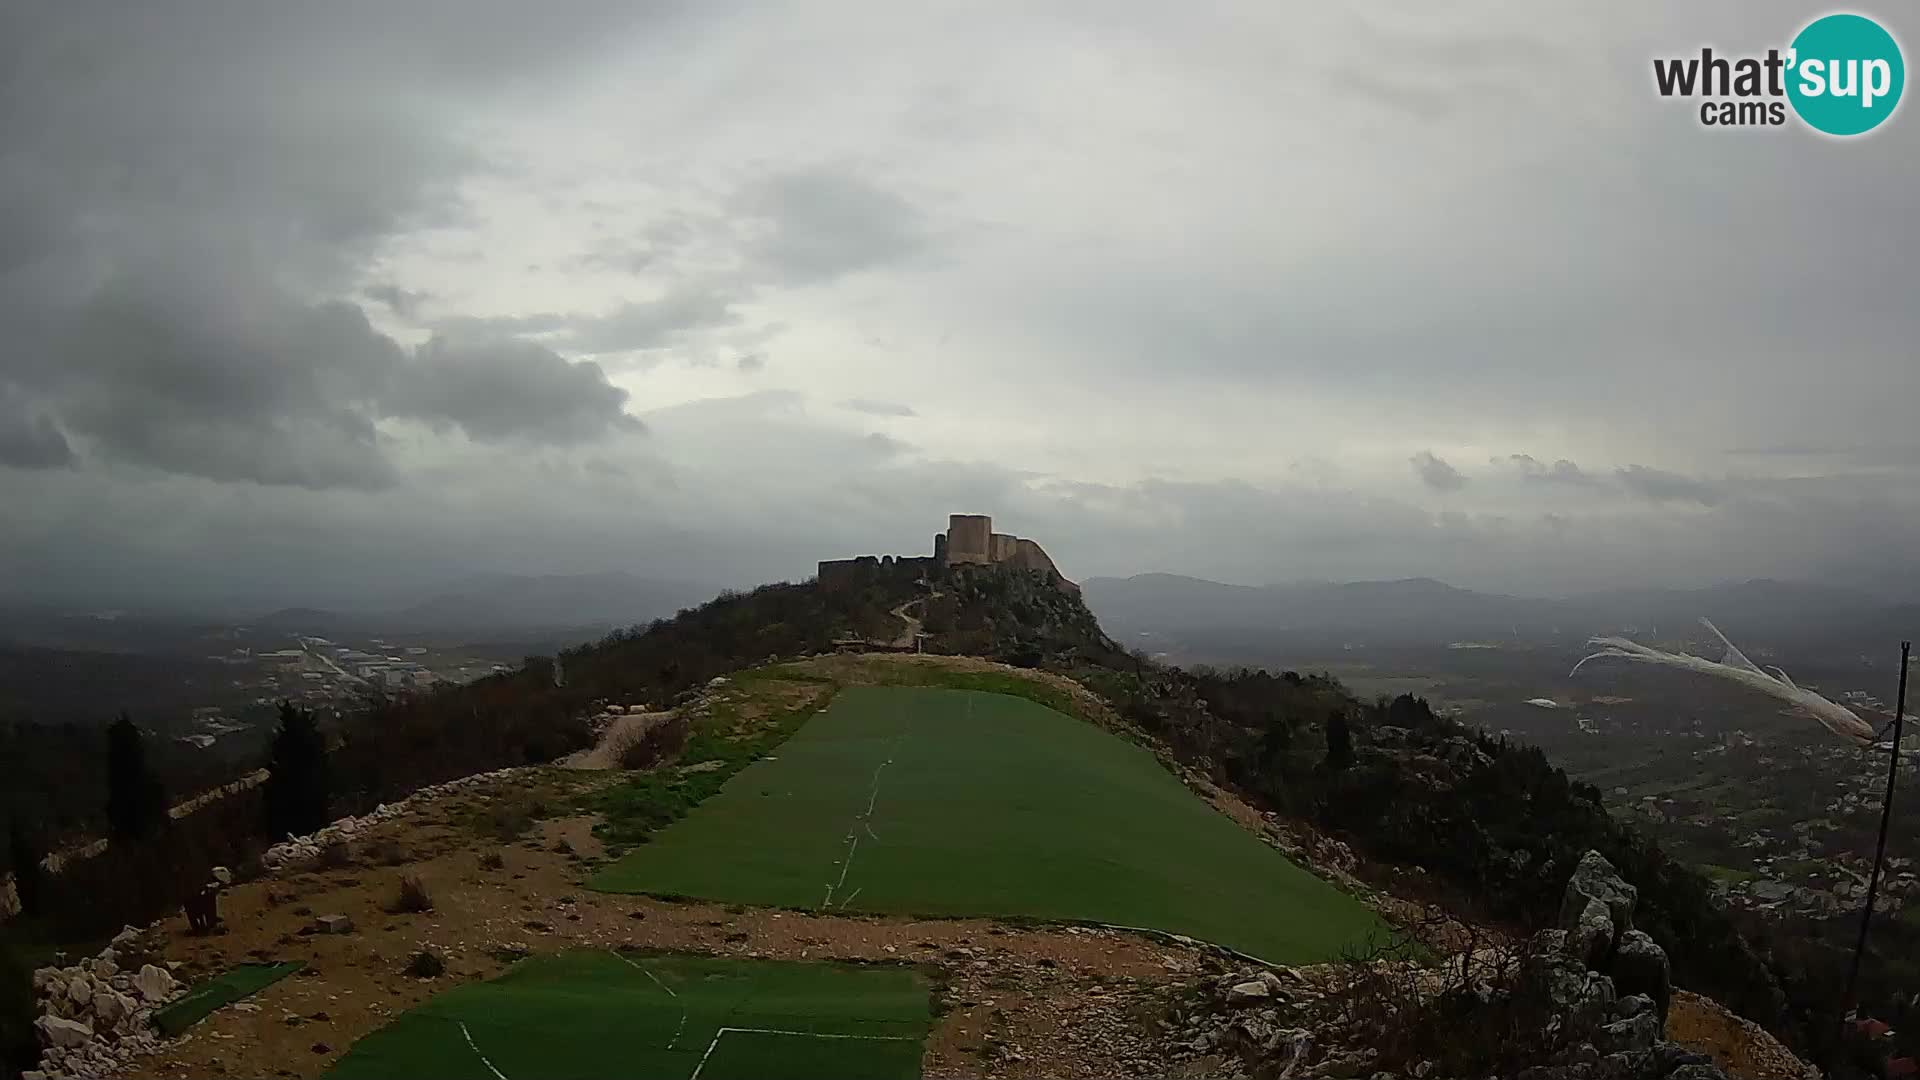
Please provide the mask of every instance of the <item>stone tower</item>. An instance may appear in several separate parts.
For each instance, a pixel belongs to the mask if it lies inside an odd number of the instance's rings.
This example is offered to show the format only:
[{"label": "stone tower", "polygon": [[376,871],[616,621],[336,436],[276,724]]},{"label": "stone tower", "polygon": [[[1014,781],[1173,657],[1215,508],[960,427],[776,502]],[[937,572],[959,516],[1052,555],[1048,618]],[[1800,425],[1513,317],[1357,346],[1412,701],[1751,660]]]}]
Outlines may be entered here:
[{"label": "stone tower", "polygon": [[949,564],[987,564],[992,561],[993,539],[990,517],[985,515],[950,514],[945,561]]}]

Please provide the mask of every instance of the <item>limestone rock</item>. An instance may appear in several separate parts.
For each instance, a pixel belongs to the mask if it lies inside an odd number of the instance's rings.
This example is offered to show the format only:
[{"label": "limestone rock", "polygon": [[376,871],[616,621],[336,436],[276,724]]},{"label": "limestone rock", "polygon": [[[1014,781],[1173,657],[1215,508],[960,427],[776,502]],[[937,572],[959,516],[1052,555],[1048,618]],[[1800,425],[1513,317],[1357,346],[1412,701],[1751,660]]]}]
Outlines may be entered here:
[{"label": "limestone rock", "polygon": [[1226,1003],[1233,1007],[1242,1007],[1265,1002],[1271,995],[1271,990],[1264,981],[1256,979],[1237,983],[1229,988],[1226,997]]},{"label": "limestone rock", "polygon": [[141,998],[150,1003],[156,1003],[165,999],[174,993],[177,985],[172,975],[165,969],[149,963],[143,967],[134,979],[134,985]]},{"label": "limestone rock", "polygon": [[114,991],[109,989],[96,993],[93,1004],[97,1024],[109,1029],[118,1029],[136,1010],[136,1003]]},{"label": "limestone rock", "polygon": [[94,1036],[93,1028],[88,1023],[51,1016],[42,1016],[35,1021],[34,1025],[43,1042],[51,1048],[73,1048],[86,1045]]},{"label": "limestone rock", "polygon": [[[1642,1013],[1654,1011],[1655,1005],[1651,998],[1642,994],[1624,993],[1615,1003],[1614,1016],[1618,1019],[1629,1019]],[[1616,991],[1624,990],[1616,977]]]},{"label": "limestone rock", "polygon": [[1603,1053],[1641,1051],[1650,1049],[1660,1035],[1658,1018],[1652,1012],[1643,1012],[1631,1018],[1615,1021],[1602,1027],[1595,1035],[1594,1046]]},{"label": "limestone rock", "polygon": [[1669,961],[1663,950],[1644,931],[1630,930],[1623,935],[1610,968],[1617,988],[1622,994],[1638,994],[1647,996],[1654,1004],[1663,1030],[1671,998],[1671,978]]},{"label": "limestone rock", "polygon": [[[1606,970],[1607,962],[1614,950],[1615,936],[1615,922],[1606,903],[1598,899],[1588,899],[1576,916],[1574,922],[1564,927],[1567,933],[1565,948],[1568,955],[1578,960],[1587,968],[1593,970]],[[1570,902],[1575,895],[1570,891],[1567,898]]]},{"label": "limestone rock", "polygon": [[351,932],[353,928],[352,920],[344,914],[328,914],[317,917],[314,922],[315,929],[319,932],[329,934],[343,934]]},{"label": "limestone rock", "polygon": [[1613,919],[1616,937],[1632,928],[1631,915],[1638,896],[1635,887],[1624,882],[1610,862],[1596,850],[1589,850],[1581,857],[1567,886],[1560,912],[1559,925],[1566,928],[1577,922],[1590,900],[1597,899],[1605,903]]},{"label": "limestone rock", "polygon": [[67,998],[76,1005],[84,1005],[90,1002],[93,995],[93,986],[91,980],[84,974],[76,974],[67,982]]}]

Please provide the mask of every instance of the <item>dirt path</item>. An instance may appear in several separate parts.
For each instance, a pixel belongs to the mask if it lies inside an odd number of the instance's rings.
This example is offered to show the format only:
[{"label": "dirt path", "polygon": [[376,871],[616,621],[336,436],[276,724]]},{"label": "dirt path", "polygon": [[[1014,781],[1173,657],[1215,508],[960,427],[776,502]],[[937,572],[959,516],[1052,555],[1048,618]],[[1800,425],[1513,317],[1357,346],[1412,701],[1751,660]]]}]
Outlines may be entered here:
[{"label": "dirt path", "polygon": [[671,716],[671,710],[650,712],[631,712],[618,716],[601,734],[594,746],[577,752],[561,760],[558,764],[569,769],[592,771],[612,770],[619,767],[621,755],[627,746],[649,728]]},{"label": "dirt path", "polygon": [[[602,856],[587,816],[546,820],[520,841],[504,844],[484,839],[476,830],[496,802],[539,795],[554,805],[569,799],[565,790],[598,781],[555,773],[554,787],[543,791],[495,791],[441,800],[420,814],[378,827],[355,839],[355,862],[332,870],[274,876],[231,889],[221,902],[228,933],[191,938],[179,916],[163,923],[185,979],[208,976],[249,960],[306,960],[308,969],[259,993],[242,1006],[220,1009],[130,1076],[318,1076],[358,1039],[452,984],[501,974],[517,953],[634,946],[747,957],[910,961],[939,968],[945,979],[924,1066],[929,1077],[994,1075],[1078,1077],[1167,1075],[1166,1061],[1149,1046],[1156,1034],[1148,1021],[1123,1018],[1108,1005],[1125,999],[1150,1009],[1164,987],[1219,968],[1215,954],[1112,931],[1018,926],[982,919],[935,920],[834,916],[592,893],[581,885]],[[403,873],[420,876],[435,900],[431,913],[394,915],[387,910]],[[445,952],[448,974],[432,980],[409,978],[401,970],[422,946]],[[325,936],[310,929],[321,914],[347,914],[352,933]],[[505,867],[487,870],[480,860],[487,853],[499,853]]]},{"label": "dirt path", "polygon": [[891,611],[892,616],[901,619],[904,625],[901,634],[890,643],[894,648],[910,648],[915,645],[923,631],[923,619],[907,614],[908,609],[924,602],[923,598],[916,598],[900,605]]}]

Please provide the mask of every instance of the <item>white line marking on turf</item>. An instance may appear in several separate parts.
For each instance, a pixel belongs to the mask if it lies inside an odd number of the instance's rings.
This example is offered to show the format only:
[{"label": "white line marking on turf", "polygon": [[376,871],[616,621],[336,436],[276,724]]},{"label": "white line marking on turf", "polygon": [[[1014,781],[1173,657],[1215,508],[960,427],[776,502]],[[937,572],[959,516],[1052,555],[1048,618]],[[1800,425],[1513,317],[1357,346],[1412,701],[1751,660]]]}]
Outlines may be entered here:
[{"label": "white line marking on turf", "polygon": [[464,1022],[457,1022],[467,1043],[482,1063],[497,1080],[508,1080],[478,1048]]},{"label": "white line marking on turf", "polygon": [[[629,965],[639,970],[677,1002],[677,994],[649,969],[614,950],[609,948],[608,952]],[[667,1051],[674,1049],[678,1039],[684,1031],[688,1016],[688,1010],[682,1005],[682,1014],[674,1035],[666,1046]]]},{"label": "white line marking on turf", "polygon": [[[894,763],[894,753],[905,734],[904,730],[897,733],[889,742],[887,748],[888,756],[876,767],[870,786],[869,802],[864,813],[857,814],[845,837],[849,844],[838,881],[826,885],[826,892],[821,906],[823,910],[834,907],[833,896],[838,889],[843,888],[858,847],[858,835],[855,825],[864,830],[877,844],[880,839],[872,828],[871,821],[876,808],[881,776],[886,766]],[[843,909],[847,902],[843,900],[840,905]]]},{"label": "white line marking on turf", "polygon": [[847,896],[841,903],[841,907],[843,908],[852,903],[862,890],[861,888],[856,888],[853,893]]},{"label": "white line marking on turf", "polygon": [[688,1080],[697,1080],[708,1060],[722,1038],[729,1033],[767,1034],[829,1039],[845,1039],[879,1041],[913,1041],[910,1037],[873,1035],[824,1033],[777,1029],[738,1027],[720,1027]]}]

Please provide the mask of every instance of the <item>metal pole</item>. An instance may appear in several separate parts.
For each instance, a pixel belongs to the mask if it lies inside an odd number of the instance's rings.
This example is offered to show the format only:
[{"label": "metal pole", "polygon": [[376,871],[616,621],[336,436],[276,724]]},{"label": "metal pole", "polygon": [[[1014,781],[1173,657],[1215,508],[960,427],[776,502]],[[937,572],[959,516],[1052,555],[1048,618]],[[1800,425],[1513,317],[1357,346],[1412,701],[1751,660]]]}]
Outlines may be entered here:
[{"label": "metal pole", "polygon": [[1855,986],[1867,940],[1885,855],[1885,850],[1892,812],[1895,782],[1898,773],[1911,642],[1903,641],[1901,645],[1901,665],[1882,819],[1855,951],[1843,993],[1841,1020],[1843,1037],[1846,1018],[1854,1006]]}]

